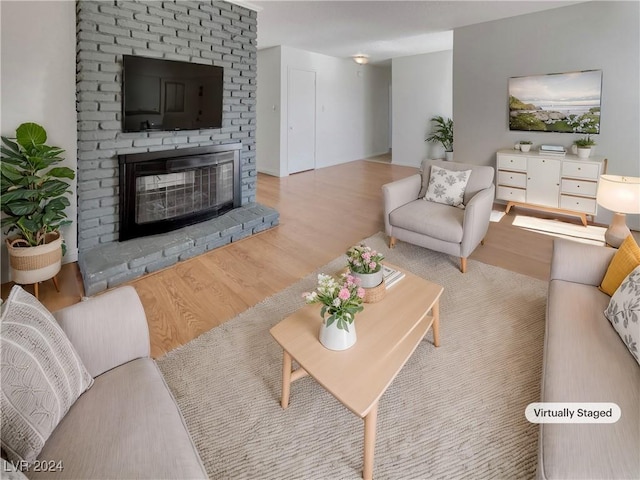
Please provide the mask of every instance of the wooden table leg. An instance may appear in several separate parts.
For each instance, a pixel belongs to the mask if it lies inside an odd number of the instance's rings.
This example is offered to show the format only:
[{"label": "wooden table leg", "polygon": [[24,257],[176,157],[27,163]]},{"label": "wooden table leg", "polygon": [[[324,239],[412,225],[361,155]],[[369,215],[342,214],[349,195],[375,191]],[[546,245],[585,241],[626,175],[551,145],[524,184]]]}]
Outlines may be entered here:
[{"label": "wooden table leg", "polygon": [[439,325],[439,298],[432,307],[433,324],[432,324],[434,343],[435,346],[438,347],[440,346]]},{"label": "wooden table leg", "polygon": [[508,202],[505,210],[505,213],[508,214],[510,210],[514,205],[514,203],[512,202]]},{"label": "wooden table leg", "polygon": [[376,434],[377,417],[378,403],[376,402],[368,413],[364,418],[365,427],[364,436],[364,454],[363,477],[364,480],[372,480],[373,476],[374,458]]},{"label": "wooden table leg", "polygon": [[292,367],[292,359],[289,353],[283,350],[283,361],[282,390],[281,405],[283,409],[287,408],[289,404],[290,390]]},{"label": "wooden table leg", "polygon": [[580,216],[583,226],[587,227],[588,225],[587,221],[586,214],[581,214],[578,216]]},{"label": "wooden table leg", "polygon": [[56,276],[53,276],[52,279],[56,290],[59,294],[60,291]]}]

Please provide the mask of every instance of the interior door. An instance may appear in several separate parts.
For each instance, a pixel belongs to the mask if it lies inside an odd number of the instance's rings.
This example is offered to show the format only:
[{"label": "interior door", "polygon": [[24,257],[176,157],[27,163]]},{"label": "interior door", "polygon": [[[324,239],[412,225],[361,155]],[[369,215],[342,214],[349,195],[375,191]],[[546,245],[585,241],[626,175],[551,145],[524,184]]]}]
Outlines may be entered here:
[{"label": "interior door", "polygon": [[288,174],[315,169],[316,111],[316,72],[289,68],[288,89],[288,121],[287,142]]}]

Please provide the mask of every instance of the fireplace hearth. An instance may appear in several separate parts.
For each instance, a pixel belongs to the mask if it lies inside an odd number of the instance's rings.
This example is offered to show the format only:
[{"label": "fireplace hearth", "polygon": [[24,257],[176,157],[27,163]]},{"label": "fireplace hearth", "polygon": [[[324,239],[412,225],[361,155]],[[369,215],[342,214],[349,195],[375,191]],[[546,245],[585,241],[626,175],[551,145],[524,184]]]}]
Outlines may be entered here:
[{"label": "fireplace hearth", "polygon": [[275,227],[279,222],[279,213],[272,208],[252,202],[242,204],[242,191],[241,142],[202,147],[122,155],[118,156],[120,169],[120,219],[119,242],[104,243],[83,252],[78,261],[82,276],[86,295],[92,295],[142,276],[171,266],[177,263]]},{"label": "fireplace hearth", "polygon": [[255,203],[249,203],[206,221],[166,233],[148,237],[141,237],[122,242],[113,242],[100,245],[83,253],[78,262],[82,275],[86,295],[94,295],[104,290],[171,266],[179,262],[246,238],[274,227],[279,224],[279,213],[273,208]]},{"label": "fireplace hearth", "polygon": [[241,142],[203,147],[136,154],[120,155],[120,224],[119,241],[167,232],[216,217],[241,205],[240,162]]}]

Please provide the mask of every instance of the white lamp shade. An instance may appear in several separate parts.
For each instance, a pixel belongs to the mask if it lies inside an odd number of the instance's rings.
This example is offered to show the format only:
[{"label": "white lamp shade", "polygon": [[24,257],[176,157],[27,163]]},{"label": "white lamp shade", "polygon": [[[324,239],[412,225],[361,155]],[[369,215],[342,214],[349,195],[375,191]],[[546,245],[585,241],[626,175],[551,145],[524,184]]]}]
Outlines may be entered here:
[{"label": "white lamp shade", "polygon": [[640,214],[640,178],[632,177],[609,175],[601,175],[597,193],[597,200],[598,204],[607,209],[617,213],[636,214]]}]

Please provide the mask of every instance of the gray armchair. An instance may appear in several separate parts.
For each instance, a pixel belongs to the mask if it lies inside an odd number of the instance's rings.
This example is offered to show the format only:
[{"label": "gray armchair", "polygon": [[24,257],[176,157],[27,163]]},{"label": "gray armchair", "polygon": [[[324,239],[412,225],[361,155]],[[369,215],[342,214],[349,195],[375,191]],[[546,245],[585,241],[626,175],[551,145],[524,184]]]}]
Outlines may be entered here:
[{"label": "gray armchair", "polygon": [[[397,239],[433,250],[460,257],[462,274],[466,272],[466,259],[484,239],[488,229],[495,191],[493,167],[467,164],[437,160],[424,160],[419,173],[383,186],[385,232],[389,237],[389,247],[393,248]],[[424,200],[432,164],[451,170],[472,170],[464,195],[464,209]]]}]

